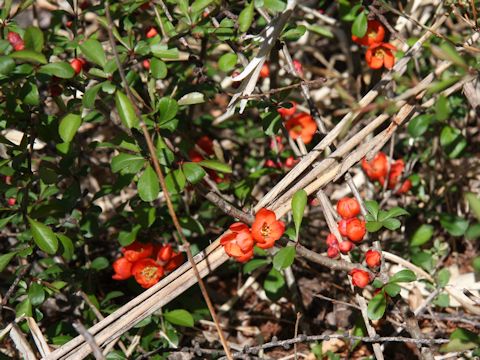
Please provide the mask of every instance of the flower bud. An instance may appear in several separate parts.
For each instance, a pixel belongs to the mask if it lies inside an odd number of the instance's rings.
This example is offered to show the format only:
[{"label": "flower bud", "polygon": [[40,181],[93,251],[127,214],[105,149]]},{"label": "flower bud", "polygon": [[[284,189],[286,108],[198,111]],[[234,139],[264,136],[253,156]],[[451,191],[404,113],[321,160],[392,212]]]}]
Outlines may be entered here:
[{"label": "flower bud", "polygon": [[365,259],[367,264],[370,268],[374,268],[378,267],[381,263],[381,255],[378,251],[374,250],[368,250],[365,255]]}]

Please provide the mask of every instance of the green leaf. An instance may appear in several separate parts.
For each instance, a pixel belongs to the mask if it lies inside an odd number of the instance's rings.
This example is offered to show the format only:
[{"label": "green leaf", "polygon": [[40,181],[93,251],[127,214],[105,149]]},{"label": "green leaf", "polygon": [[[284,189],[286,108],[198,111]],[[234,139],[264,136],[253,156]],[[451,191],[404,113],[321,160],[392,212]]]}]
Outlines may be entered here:
[{"label": "green leaf", "polygon": [[451,110],[449,106],[447,98],[443,95],[440,95],[437,100],[435,104],[435,117],[437,121],[444,121],[448,119],[450,114]]},{"label": "green leaf", "polygon": [[392,218],[391,218],[384,220],[382,223],[384,227],[390,230],[395,230],[401,227],[401,223],[398,219]]},{"label": "green leaf", "polygon": [[7,217],[0,219],[0,229],[3,229],[16,215],[17,214],[12,214],[14,215],[11,215]]},{"label": "green leaf", "polygon": [[451,275],[449,271],[449,270],[444,268],[439,271],[437,275],[437,283],[439,287],[445,287],[448,283]]},{"label": "green leaf", "polygon": [[218,65],[219,69],[224,72],[229,72],[233,69],[234,69],[238,59],[237,55],[234,53],[226,53],[219,58]]},{"label": "green leaf", "polygon": [[314,25],[308,25],[307,27],[308,31],[314,32],[315,33],[321,36],[332,39],[334,38],[334,35],[330,29],[326,27],[313,24]]},{"label": "green leaf", "polygon": [[252,259],[243,266],[243,273],[246,274],[250,274],[255,270],[270,263],[271,262],[267,259]]},{"label": "green leaf", "polygon": [[409,123],[407,127],[407,129],[409,133],[412,137],[417,138],[423,135],[428,129],[433,120],[433,116],[432,115],[422,114],[412,119]]},{"label": "green leaf", "polygon": [[480,223],[478,223],[470,225],[465,234],[465,237],[469,240],[473,240],[479,238],[480,238]]},{"label": "green leaf", "polygon": [[381,222],[374,221],[370,221],[366,223],[366,228],[368,232],[376,232],[381,229],[383,225]]},{"label": "green leaf", "polygon": [[184,188],[186,184],[186,179],[184,173],[179,169],[175,169],[177,170],[172,171],[165,176],[165,181],[167,189],[171,194],[176,194],[181,192]]},{"label": "green leaf", "polygon": [[16,252],[12,252],[8,253],[0,255],[0,273],[3,272],[3,271],[16,254]]},{"label": "green leaf", "polygon": [[286,246],[278,251],[275,255],[273,259],[273,265],[275,269],[279,270],[279,271],[287,268],[292,265],[295,258],[296,251],[295,246]]},{"label": "green leaf", "polygon": [[16,311],[16,316],[17,318],[23,315],[32,317],[32,305],[29,298],[27,296],[27,298],[17,305],[15,309]]},{"label": "green leaf", "polygon": [[[480,273],[480,256],[476,256],[472,261],[472,265],[476,273]],[[0,266],[0,268],[0,273],[2,270]],[[0,262],[1,264],[1,260]]]},{"label": "green leaf", "polygon": [[136,115],[134,108],[131,102],[127,96],[121,91],[117,90],[115,96],[115,103],[120,117],[125,126],[130,129],[134,127],[138,126],[139,120]]},{"label": "green leaf", "polygon": [[164,79],[167,75],[167,65],[163,61],[155,57],[150,60],[150,69],[152,76],[156,79]]},{"label": "green leaf", "polygon": [[467,193],[465,196],[470,206],[471,210],[477,219],[479,222],[480,220],[480,197],[477,197],[475,194],[471,193]]},{"label": "green leaf", "polygon": [[27,105],[39,105],[40,103],[40,98],[38,89],[37,85],[32,82],[26,82],[22,88],[19,95],[22,99],[23,97],[23,102]]},{"label": "green leaf", "polygon": [[11,57],[7,56],[0,56],[0,75],[7,75],[12,72],[15,68],[15,63],[13,59]]},{"label": "green leaf", "polygon": [[463,236],[468,228],[469,222],[468,220],[461,217],[449,214],[443,213],[440,216],[440,222],[442,226],[447,232],[453,236]]},{"label": "green leaf", "polygon": [[44,45],[44,38],[43,33],[39,28],[32,26],[31,26],[26,29],[23,39],[25,44],[25,48],[35,51],[39,53],[41,53]]},{"label": "green leaf", "polygon": [[365,202],[365,206],[367,210],[373,217],[376,220],[378,216],[379,210],[379,205],[376,201],[370,200],[366,201]]},{"label": "green leaf", "polygon": [[97,257],[92,261],[90,266],[92,270],[100,271],[105,269],[109,267],[109,260],[104,257]]},{"label": "green leaf", "polygon": [[443,149],[449,158],[457,158],[467,146],[467,142],[463,135],[462,135],[460,130],[449,126],[445,126],[442,130],[440,137],[440,143]]},{"label": "green leaf", "polygon": [[464,59],[451,44],[447,43],[448,42],[444,42],[440,45],[439,49],[435,47],[435,48],[439,50],[436,54],[438,56],[443,60],[447,60],[461,67],[466,68],[468,67]]},{"label": "green leaf", "polygon": [[191,92],[181,97],[178,101],[178,105],[182,105],[182,106],[198,104],[203,103],[205,102],[205,98],[203,93],[197,92]]},{"label": "green leaf", "polygon": [[28,220],[33,237],[36,244],[41,250],[51,255],[56,253],[58,246],[58,240],[54,232],[47,226],[43,224],[28,217]]},{"label": "green leaf", "polygon": [[352,25],[352,34],[360,38],[364,36],[366,34],[368,25],[367,21],[367,17],[364,11],[361,11],[356,17]]},{"label": "green leaf", "polygon": [[155,172],[149,164],[140,178],[137,185],[139,195],[142,200],[146,202],[154,201],[158,197],[159,189],[159,181]]},{"label": "green leaf", "polygon": [[30,50],[22,50],[20,51],[16,51],[10,54],[10,57],[19,60],[30,62],[43,64],[47,64],[47,60],[43,54]]},{"label": "green leaf", "polygon": [[283,33],[281,37],[282,40],[291,41],[296,41],[302,37],[305,33],[306,32],[306,28],[304,25],[300,25],[292,29],[290,29]]},{"label": "green leaf", "polygon": [[264,282],[263,286],[267,296],[273,300],[278,300],[281,296],[285,286],[285,280],[281,272],[280,272],[274,268],[272,268],[267,275]]},{"label": "green leaf", "polygon": [[54,62],[56,63],[51,63],[41,66],[38,71],[40,73],[58,77],[58,78],[62,78],[67,79],[72,78],[75,74],[75,73],[72,67],[69,63],[65,62]]},{"label": "green leaf", "polygon": [[124,247],[129,245],[135,241],[138,233],[141,228],[141,225],[137,224],[136,224],[131,231],[120,231],[118,238],[120,245],[124,246]]},{"label": "green leaf", "polygon": [[103,83],[99,83],[90,88],[86,90],[83,96],[82,100],[83,106],[90,109],[94,108],[95,102],[96,97],[99,91],[102,87]]},{"label": "green leaf", "polygon": [[45,298],[45,292],[42,285],[39,284],[33,281],[30,285],[28,292],[28,297],[30,301],[30,303],[34,306],[38,306],[42,304],[44,302]]},{"label": "green leaf", "polygon": [[402,208],[398,207],[394,207],[386,212],[386,213],[378,218],[379,221],[383,221],[389,219],[389,218],[393,218],[404,215],[409,215],[409,213],[405,210]]},{"label": "green leaf", "polygon": [[412,257],[412,261],[415,265],[419,266],[427,271],[431,271],[433,268],[433,258],[431,254],[427,252],[423,251],[411,255],[413,256]]},{"label": "green leaf", "polygon": [[206,174],[205,170],[200,166],[196,163],[191,162],[187,162],[182,165],[182,169],[185,176],[188,182],[192,183],[190,184],[195,184],[201,181]]},{"label": "green leaf", "polygon": [[105,52],[100,42],[94,39],[87,39],[84,43],[80,45],[80,49],[87,59],[92,62],[103,67],[105,66],[107,62]]},{"label": "green leaf", "polygon": [[176,100],[166,97],[164,97],[160,99],[158,103],[158,107],[160,112],[160,123],[163,123],[168,121],[172,119],[176,116],[178,109],[178,105]]},{"label": "green leaf", "polygon": [[295,225],[296,237],[298,238],[299,231],[302,221],[304,215],[304,211],[307,203],[307,194],[305,190],[301,189],[296,192],[292,198],[291,204],[293,217]]},{"label": "green leaf", "polygon": [[82,122],[81,116],[77,114],[67,114],[60,122],[58,131],[60,136],[65,143],[71,142],[75,135]]},{"label": "green leaf", "polygon": [[389,296],[394,297],[398,295],[400,293],[401,289],[399,285],[395,283],[389,283],[385,285],[384,290]]},{"label": "green leaf", "polygon": [[217,160],[213,160],[207,159],[208,160],[203,160],[197,163],[199,164],[203,167],[207,168],[224,173],[232,173],[232,169],[229,165],[224,163]]},{"label": "green leaf", "polygon": [[432,237],[434,232],[434,228],[432,225],[422,224],[415,232],[412,237],[410,241],[410,246],[414,247],[416,246],[420,246],[428,242]]},{"label": "green leaf", "polygon": [[164,319],[171,323],[171,324],[188,327],[193,327],[194,325],[194,319],[192,315],[187,311],[183,309],[178,309],[164,313]]},{"label": "green leaf", "polygon": [[440,352],[446,353],[453,352],[458,352],[478,348],[480,345],[480,336],[470,331],[463,328],[456,328],[450,336],[450,342],[441,346]]},{"label": "green leaf", "polygon": [[369,301],[367,309],[368,318],[372,320],[378,320],[382,318],[385,312],[387,304],[386,298],[383,292],[380,292],[376,295]]},{"label": "green leaf", "polygon": [[411,282],[416,280],[416,276],[414,272],[410,270],[406,269],[400,271],[395,274],[389,279],[389,283],[406,282]]},{"label": "green leaf", "polygon": [[212,0],[195,0],[191,6],[191,11],[192,13],[196,13],[201,11],[211,4],[214,1]]},{"label": "green leaf", "polygon": [[114,157],[111,162],[111,168],[114,173],[121,172],[125,174],[135,174],[139,172],[145,164],[145,160],[143,156],[136,154],[131,154],[121,153]]},{"label": "green leaf", "polygon": [[444,293],[441,293],[443,294],[439,294],[433,301],[433,305],[434,304],[440,307],[448,307],[450,304],[450,298],[448,294]]},{"label": "green leaf", "polygon": [[65,260],[69,261],[73,258],[74,252],[74,246],[72,240],[65,235],[61,234],[56,234],[58,239],[59,239],[62,244],[64,250],[62,254],[62,256]]},{"label": "green leaf", "polygon": [[251,0],[251,2],[245,6],[245,7],[241,12],[238,18],[239,28],[240,32],[247,32],[251,25],[253,20],[254,14],[254,0]]}]

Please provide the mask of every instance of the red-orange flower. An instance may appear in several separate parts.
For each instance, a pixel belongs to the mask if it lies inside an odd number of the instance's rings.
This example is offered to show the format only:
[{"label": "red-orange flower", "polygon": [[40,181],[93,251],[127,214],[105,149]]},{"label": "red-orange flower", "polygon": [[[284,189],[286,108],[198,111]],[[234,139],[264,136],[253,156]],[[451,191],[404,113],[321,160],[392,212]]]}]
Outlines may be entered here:
[{"label": "red-orange flower", "polygon": [[270,74],[269,66],[268,63],[264,63],[262,66],[260,73],[260,77],[263,78],[268,78]]},{"label": "red-orange flower", "polygon": [[296,102],[292,101],[287,102],[290,104],[289,107],[278,106],[277,111],[283,119],[288,118],[288,117],[293,115],[296,111],[297,106]]},{"label": "red-orange flower", "polygon": [[388,43],[380,43],[376,44],[372,44],[367,50],[365,56],[368,66],[372,69],[379,69],[383,66],[388,69],[392,69],[395,63],[395,57],[392,51],[396,50],[395,46]]},{"label": "red-orange flower", "polygon": [[370,280],[368,272],[365,271],[360,269],[353,269],[350,274],[352,277],[352,284],[355,286],[362,288],[366,287],[369,284]]},{"label": "red-orange flower", "polygon": [[371,249],[367,251],[365,255],[365,259],[367,264],[370,268],[374,268],[378,267],[381,263],[381,256],[380,252]]},{"label": "red-orange flower", "polygon": [[150,258],[144,258],[135,262],[132,268],[132,273],[136,280],[138,284],[144,288],[148,288],[156,284],[159,280],[164,274],[164,270],[162,266],[156,263],[156,261]]},{"label": "red-orange flower", "polygon": [[411,189],[412,185],[412,183],[410,179],[408,179],[404,181],[401,187],[397,190],[397,194],[403,194],[407,192]]},{"label": "red-orange flower", "polygon": [[165,265],[164,270],[169,272],[174,270],[182,264],[184,260],[184,257],[182,253],[179,253],[173,252],[171,257],[167,264]]},{"label": "red-orange flower", "polygon": [[379,180],[387,175],[388,169],[388,163],[387,156],[382,152],[378,152],[375,156],[371,161],[367,161],[366,158],[363,159],[361,164],[362,168],[370,179],[371,180]]},{"label": "red-orange flower", "polygon": [[391,189],[395,188],[397,184],[399,179],[400,179],[405,167],[405,164],[402,158],[392,163],[390,168],[389,179],[388,188]]},{"label": "red-orange flower", "polygon": [[131,268],[132,270],[132,263],[125,258],[126,257],[122,257],[118,259],[112,264],[113,269],[115,273],[112,277],[113,279],[118,280],[125,280],[131,277],[132,275]]},{"label": "red-orange flower", "polygon": [[291,138],[295,140],[300,136],[305,144],[310,143],[313,137],[317,130],[317,125],[312,117],[306,113],[302,112],[288,119],[285,124]]},{"label": "red-orange flower", "polygon": [[353,218],[348,221],[346,226],[346,230],[347,236],[351,241],[357,243],[362,241],[366,231],[365,221],[362,221],[357,218]]},{"label": "red-orange flower", "polygon": [[385,30],[382,24],[376,20],[369,20],[366,34],[360,38],[352,34],[352,40],[357,43],[366,46],[370,46],[376,43],[382,43],[384,39],[385,34]]},{"label": "red-orange flower", "polygon": [[255,216],[255,220],[252,226],[251,230],[253,238],[256,242],[257,246],[263,249],[272,248],[276,240],[280,239],[283,234],[285,230],[285,224],[281,221],[277,220],[274,212],[263,207]]},{"label": "red-orange flower", "polygon": [[152,38],[159,34],[158,33],[156,29],[157,28],[152,27],[151,26],[147,32],[146,33],[146,37],[148,38]]},{"label": "red-orange flower", "polygon": [[165,244],[167,245],[163,245],[158,251],[157,256],[157,261],[162,262],[167,262],[172,258],[173,250],[171,245],[169,244]]},{"label": "red-orange flower", "polygon": [[124,255],[127,260],[131,262],[135,262],[141,259],[146,258],[151,256],[153,252],[153,245],[150,243],[143,243],[135,241],[135,242],[128,246],[121,249],[121,251]]},{"label": "red-orange flower", "polygon": [[221,245],[224,247],[226,253],[231,257],[240,262],[245,262],[249,260],[253,257],[253,253],[254,241],[250,232],[250,230],[246,224],[240,222],[236,222],[229,227],[231,232],[222,237],[220,240]]},{"label": "red-orange flower", "polygon": [[18,33],[14,32],[8,32],[7,37],[7,39],[16,52],[24,49],[25,47],[24,42],[20,35]]},{"label": "red-orange flower", "polygon": [[340,199],[337,204],[337,211],[340,216],[344,219],[350,219],[356,216],[360,213],[360,206],[358,202],[355,198],[343,197],[345,198]]}]

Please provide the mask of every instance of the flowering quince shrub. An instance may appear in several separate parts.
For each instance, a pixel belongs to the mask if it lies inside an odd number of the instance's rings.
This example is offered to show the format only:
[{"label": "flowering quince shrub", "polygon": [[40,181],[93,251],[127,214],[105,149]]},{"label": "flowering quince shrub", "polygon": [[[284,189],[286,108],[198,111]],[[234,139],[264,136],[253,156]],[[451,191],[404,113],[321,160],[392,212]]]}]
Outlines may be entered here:
[{"label": "flowering quince shrub", "polygon": [[[270,358],[347,359],[393,358],[479,357],[480,342],[474,316],[479,316],[480,162],[478,1],[260,0],[142,0],[18,1],[0,0],[0,354],[1,358],[84,358],[98,345],[107,359],[222,358],[225,350],[213,322],[217,321],[235,358],[253,357]],[[199,283],[191,262],[192,256],[204,281]],[[345,312],[338,311],[338,301],[354,305]],[[342,338],[321,340],[309,337],[334,334]],[[431,344],[416,339],[416,325]],[[394,345],[383,338],[402,335]],[[82,332],[81,322],[93,339]]]}]

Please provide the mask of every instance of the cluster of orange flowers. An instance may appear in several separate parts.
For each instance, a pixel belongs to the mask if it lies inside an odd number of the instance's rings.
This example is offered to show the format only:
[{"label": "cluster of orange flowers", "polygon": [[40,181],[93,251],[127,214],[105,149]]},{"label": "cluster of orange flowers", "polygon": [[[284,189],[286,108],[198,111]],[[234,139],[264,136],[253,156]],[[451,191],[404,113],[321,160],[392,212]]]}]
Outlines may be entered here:
[{"label": "cluster of orange flowers", "polygon": [[255,245],[263,249],[271,248],[277,240],[281,238],[285,230],[285,224],[281,221],[277,220],[274,212],[263,207],[256,215],[251,228],[247,225],[241,222],[236,222],[229,227],[230,233],[223,236],[219,241],[224,248],[226,253],[237,261],[243,263],[249,260],[253,257],[253,249]]},{"label": "cluster of orange flowers", "polygon": [[303,112],[296,113],[297,104],[291,100],[291,106],[287,108],[285,107],[279,107],[277,110],[278,112],[285,121],[285,126],[289,133],[290,137],[294,140],[300,137],[305,144],[307,144],[311,142],[317,130],[317,125],[312,116],[307,113]]},{"label": "cluster of orange flowers", "polygon": [[170,245],[154,245],[151,243],[143,243],[136,241],[130,245],[121,249],[123,256],[115,261],[112,266],[115,273],[112,278],[116,280],[126,280],[133,276],[138,284],[144,288],[148,288],[156,284],[167,272],[171,272],[183,263],[183,255],[174,251]]},{"label": "cluster of orange flowers", "polygon": [[385,29],[381,23],[376,20],[369,20],[366,34],[360,38],[352,34],[352,40],[361,45],[368,47],[365,56],[368,66],[373,69],[379,69],[383,67],[389,69],[393,68],[395,61],[395,57],[393,53],[397,49],[392,44],[383,42],[385,35]]},{"label": "cluster of orange flowers", "polygon": [[390,170],[389,172],[388,160],[386,154],[379,151],[371,161],[367,161],[364,157],[362,161],[362,168],[371,181],[378,181],[383,186],[388,174],[388,188],[392,190],[398,188],[396,191],[397,194],[403,194],[409,191],[412,186],[411,180],[407,179],[398,187],[397,185],[402,176],[405,166],[403,159],[394,160],[390,165]]}]

